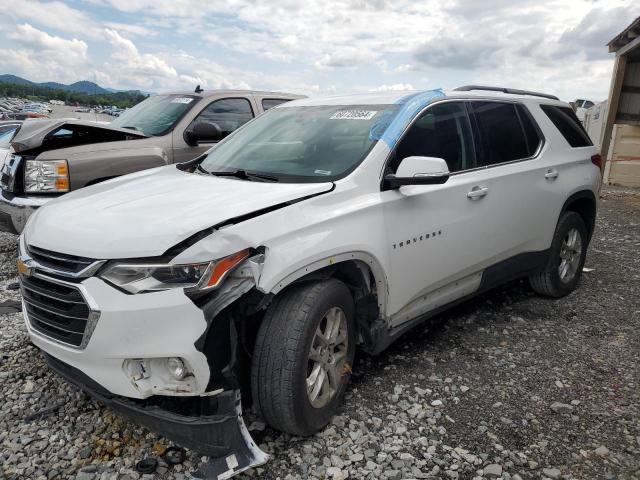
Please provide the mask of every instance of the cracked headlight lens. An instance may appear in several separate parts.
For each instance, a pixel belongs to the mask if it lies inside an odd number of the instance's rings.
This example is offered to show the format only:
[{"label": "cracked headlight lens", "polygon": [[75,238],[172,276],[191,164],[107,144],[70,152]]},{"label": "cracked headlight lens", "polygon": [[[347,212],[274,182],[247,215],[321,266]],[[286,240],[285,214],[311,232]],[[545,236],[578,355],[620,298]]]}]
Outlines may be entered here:
[{"label": "cracked headlight lens", "polygon": [[24,189],[26,193],[63,193],[69,191],[69,177],[67,160],[27,160],[25,164],[24,181]]},{"label": "cracked headlight lens", "polygon": [[116,263],[108,267],[100,276],[105,280],[131,293],[138,293],[165,290],[173,288],[181,288],[197,290],[204,290],[218,287],[229,272],[249,256],[249,248],[223,258],[209,262],[174,265],[134,263]]}]

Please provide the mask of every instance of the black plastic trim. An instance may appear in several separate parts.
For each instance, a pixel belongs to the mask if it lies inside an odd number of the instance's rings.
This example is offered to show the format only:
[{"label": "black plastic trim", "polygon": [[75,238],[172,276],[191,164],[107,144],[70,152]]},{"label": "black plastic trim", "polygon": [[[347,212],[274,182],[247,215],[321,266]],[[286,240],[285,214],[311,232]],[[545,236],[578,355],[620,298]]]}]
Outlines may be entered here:
[{"label": "black plastic trim", "polygon": [[251,462],[253,457],[247,448],[238,422],[237,405],[240,397],[233,391],[226,391],[215,396],[202,398],[210,402],[211,412],[201,415],[183,415],[143,401],[136,401],[113,395],[81,371],[44,352],[44,357],[51,369],[101,403],[133,420],[186,447],[211,457],[219,458],[234,453],[240,465]]},{"label": "black plastic trim", "polygon": [[518,95],[523,95],[540,97],[555,100],[559,100],[558,96],[537,92],[517,89],[501,87],[497,87],[477,85],[466,85],[459,87],[455,88],[454,91],[492,91]]},{"label": "black plastic trim", "polygon": [[377,328],[371,332],[371,347],[365,347],[368,353],[375,355],[381,353],[406,332],[435,316],[457,305],[467,301],[495,287],[515,279],[530,275],[546,266],[550,253],[550,249],[542,251],[522,253],[489,267],[484,270],[479,288],[474,292],[416,317],[397,327],[389,328],[379,322]]}]

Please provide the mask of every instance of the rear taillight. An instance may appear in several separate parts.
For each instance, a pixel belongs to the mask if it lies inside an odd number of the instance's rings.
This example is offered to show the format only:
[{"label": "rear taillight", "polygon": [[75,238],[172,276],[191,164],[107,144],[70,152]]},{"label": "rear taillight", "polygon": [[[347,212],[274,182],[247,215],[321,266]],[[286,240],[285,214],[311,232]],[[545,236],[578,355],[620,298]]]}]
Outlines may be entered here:
[{"label": "rear taillight", "polygon": [[602,169],[602,163],[603,165],[602,157],[600,154],[596,154],[591,157],[591,159],[592,163],[598,167],[600,169]]}]

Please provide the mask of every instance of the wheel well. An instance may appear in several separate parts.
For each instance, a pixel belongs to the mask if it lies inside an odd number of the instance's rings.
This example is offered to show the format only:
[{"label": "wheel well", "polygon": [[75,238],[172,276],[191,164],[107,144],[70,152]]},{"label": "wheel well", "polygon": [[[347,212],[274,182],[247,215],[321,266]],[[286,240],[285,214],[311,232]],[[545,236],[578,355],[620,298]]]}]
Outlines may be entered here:
[{"label": "wheel well", "polygon": [[[274,295],[261,293],[255,288],[248,293],[240,297],[215,316],[199,347],[207,357],[210,364],[216,366],[216,374],[211,378],[209,388],[239,386],[242,391],[243,401],[247,407],[251,401],[249,378],[251,359],[257,336],[265,312]],[[365,262],[357,260],[345,260],[308,273],[284,288],[280,293],[296,287],[305,282],[320,281],[335,278],[345,283],[353,295],[359,338],[366,348],[372,343],[372,328],[379,315],[376,290],[376,280],[372,271]]]},{"label": "wheel well", "polygon": [[582,218],[587,228],[588,235],[590,240],[594,230],[596,217],[596,202],[595,197],[592,192],[588,191],[580,192],[570,197],[565,204],[562,212],[570,211],[578,213]]}]

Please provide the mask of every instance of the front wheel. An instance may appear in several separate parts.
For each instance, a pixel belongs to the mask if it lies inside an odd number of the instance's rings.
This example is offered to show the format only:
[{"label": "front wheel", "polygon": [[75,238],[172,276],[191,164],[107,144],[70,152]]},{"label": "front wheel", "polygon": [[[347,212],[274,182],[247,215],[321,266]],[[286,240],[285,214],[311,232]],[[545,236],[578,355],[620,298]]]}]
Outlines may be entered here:
[{"label": "front wheel", "polygon": [[252,391],[254,402],[267,423],[277,429],[296,435],[310,435],[323,428],[331,419],[341,402],[347,386],[355,353],[355,334],[354,303],[349,289],[340,281],[332,279],[326,281],[302,284],[291,288],[275,298],[266,313],[258,334],[252,362]]},{"label": "front wheel", "polygon": [[581,216],[574,212],[566,212],[560,219],[556,228],[548,262],[543,271],[534,274],[529,277],[533,290],[542,295],[559,298],[567,295],[575,289],[580,279],[585,260],[588,243],[588,236],[585,224]]}]

